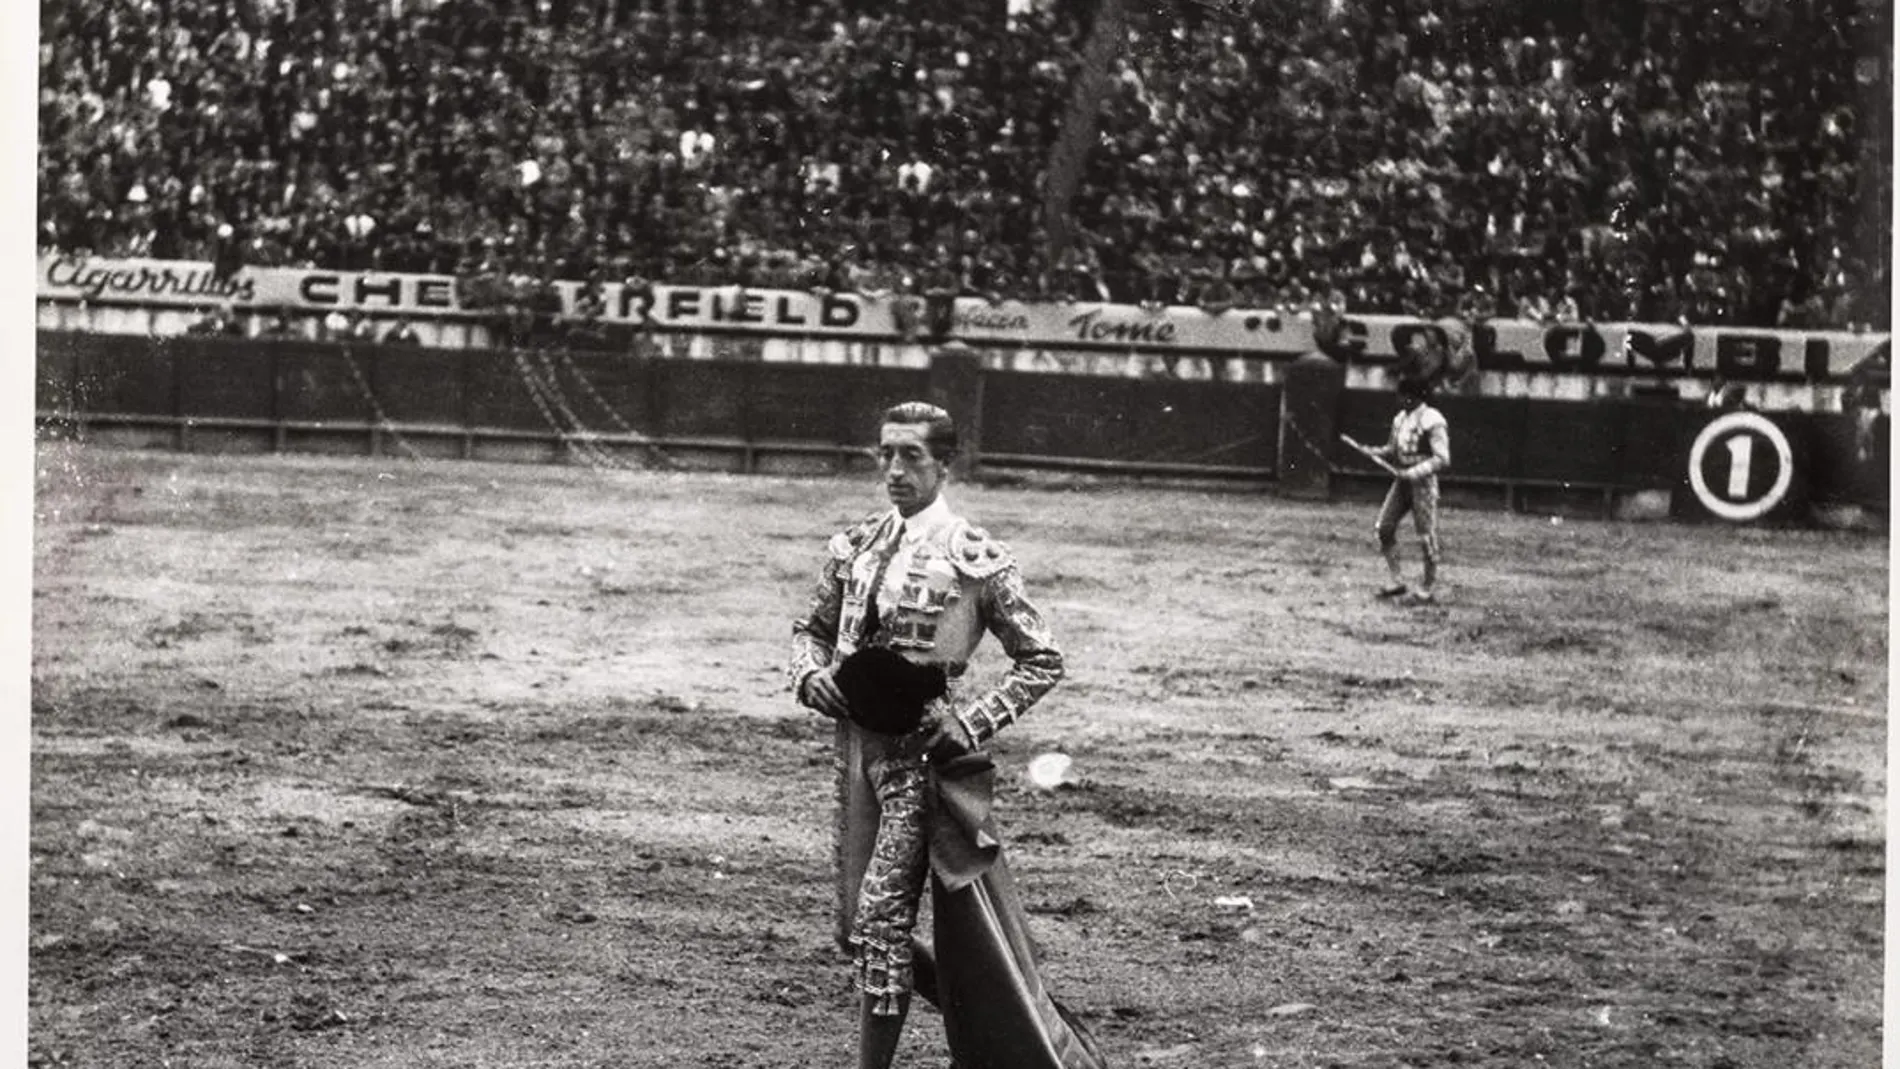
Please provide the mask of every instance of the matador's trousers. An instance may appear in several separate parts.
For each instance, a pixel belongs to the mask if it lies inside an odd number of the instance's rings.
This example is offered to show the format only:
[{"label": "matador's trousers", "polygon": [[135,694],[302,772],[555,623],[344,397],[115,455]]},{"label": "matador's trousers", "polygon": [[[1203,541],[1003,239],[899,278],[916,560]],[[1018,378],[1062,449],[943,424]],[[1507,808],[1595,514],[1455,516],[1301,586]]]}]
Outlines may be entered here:
[{"label": "matador's trousers", "polygon": [[858,985],[872,1000],[874,1014],[889,1015],[899,1013],[898,1000],[914,987],[914,953],[912,943],[928,867],[928,828],[924,802],[928,771],[915,740],[882,736],[839,720],[836,745],[838,810],[835,838],[837,886],[835,917],[837,943],[852,956]]},{"label": "matador's trousers", "polygon": [[936,993],[954,1063],[970,1069],[1104,1069],[1106,1063],[1086,1029],[1044,985],[1021,903],[989,818],[994,772],[989,756],[979,751],[938,768],[906,753],[902,742],[838,723],[837,940],[855,959],[858,984],[872,998],[874,1012],[896,1012],[899,998],[913,989],[916,948],[912,942],[924,883],[929,882],[933,902]]},{"label": "matador's trousers", "polygon": [[1435,565],[1441,559],[1438,532],[1439,490],[1436,476],[1413,481],[1393,479],[1374,524],[1381,546],[1393,544],[1399,523],[1408,512],[1412,515],[1414,527],[1421,544],[1424,558]]}]

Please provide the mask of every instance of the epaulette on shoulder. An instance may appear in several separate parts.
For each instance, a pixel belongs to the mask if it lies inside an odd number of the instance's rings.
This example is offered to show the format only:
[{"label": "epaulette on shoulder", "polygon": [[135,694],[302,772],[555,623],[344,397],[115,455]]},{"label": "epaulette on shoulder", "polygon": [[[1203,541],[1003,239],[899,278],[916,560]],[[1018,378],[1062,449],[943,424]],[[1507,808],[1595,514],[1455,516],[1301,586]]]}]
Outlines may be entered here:
[{"label": "epaulette on shoulder", "polygon": [[985,579],[996,574],[1015,562],[1006,544],[992,538],[984,529],[960,521],[950,534],[949,553],[952,565],[961,573],[975,579]]},{"label": "epaulette on shoulder", "polygon": [[833,536],[828,543],[828,551],[833,558],[840,560],[848,559],[856,554],[870,540],[878,525],[887,513],[879,512],[870,515],[852,524]]}]

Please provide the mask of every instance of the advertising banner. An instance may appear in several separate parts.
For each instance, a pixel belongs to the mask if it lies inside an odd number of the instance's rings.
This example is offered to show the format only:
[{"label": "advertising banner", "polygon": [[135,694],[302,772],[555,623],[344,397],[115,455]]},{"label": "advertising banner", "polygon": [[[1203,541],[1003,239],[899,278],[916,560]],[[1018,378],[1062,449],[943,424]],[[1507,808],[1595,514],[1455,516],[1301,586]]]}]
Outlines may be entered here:
[{"label": "advertising banner", "polygon": [[[979,349],[1292,359],[1319,347],[1344,363],[1390,363],[1416,344],[1453,342],[1439,323],[1407,316],[1347,315],[1337,338],[1319,346],[1310,316],[1263,309],[1233,309],[1215,315],[1186,305],[1155,309],[1103,303],[1033,303],[959,298],[952,309],[949,335]],[[1761,382],[1837,382],[1890,347],[1887,334],[1617,323],[1548,323],[1492,319],[1468,332],[1478,370],[1709,378]],[[469,307],[454,277],[435,275],[248,266],[220,279],[209,263],[47,255],[40,257],[37,290],[40,301],[194,308],[228,304],[240,309],[286,308],[312,315],[339,309],[426,319],[467,319],[492,313]],[[815,291],[658,285],[636,290],[614,282],[602,287],[602,321],[671,331],[892,341],[921,320],[921,299]],[[562,312],[573,315],[580,302],[581,283],[556,281]]]},{"label": "advertising banner", "polygon": [[[603,321],[684,330],[748,331],[784,335],[854,336],[867,339],[895,337],[899,333],[892,302],[851,293],[821,293],[809,291],[724,287],[691,287],[656,285],[649,291],[635,291],[617,282],[602,286],[605,306]],[[577,304],[581,287],[579,283],[560,282],[564,309],[573,310]]]},{"label": "advertising banner", "polygon": [[[1744,381],[1837,381],[1891,344],[1887,334],[1621,323],[1549,323],[1491,319],[1468,331],[1478,370],[1686,376]],[[952,334],[972,345],[1049,349],[1099,349],[1185,355],[1229,354],[1290,359],[1318,348],[1311,317],[1268,310],[1232,309],[1215,316],[1189,306],[1150,311],[1134,306],[1099,304],[1042,305],[959,299]],[[1339,338],[1325,349],[1342,362],[1386,363],[1421,343],[1455,344],[1440,324],[1412,316],[1350,315],[1344,318]]]},{"label": "advertising banner", "polygon": [[[41,256],[36,287],[39,300],[199,308],[228,304],[240,310],[285,308],[315,315],[337,309],[428,318],[472,317],[491,313],[467,306],[452,276],[383,272],[350,272],[300,268],[246,267],[221,280],[208,262],[170,261]],[[761,333],[891,337],[899,333],[890,302],[856,295],[725,287],[656,286],[639,292],[614,282],[603,287],[603,321],[684,330],[752,331]],[[572,314],[578,306],[581,283],[557,280],[563,313]]]},{"label": "advertising banner", "polygon": [[390,273],[342,272],[295,268],[245,267],[220,279],[209,262],[110,259],[90,257],[41,256],[36,287],[39,300],[202,308],[228,304],[238,309],[287,308],[316,314],[338,308],[431,317],[469,315],[458,304],[453,277]]},{"label": "advertising banner", "polygon": [[1314,349],[1312,322],[1306,316],[1284,317],[1278,311],[1233,309],[1214,316],[1195,307],[1177,306],[1150,311],[1138,306],[1099,303],[1035,304],[1013,301],[994,303],[965,297],[956,302],[951,334],[972,345],[1015,345],[1028,348],[1102,348],[1183,353],[1228,352],[1261,356],[1284,355],[1291,358]]}]

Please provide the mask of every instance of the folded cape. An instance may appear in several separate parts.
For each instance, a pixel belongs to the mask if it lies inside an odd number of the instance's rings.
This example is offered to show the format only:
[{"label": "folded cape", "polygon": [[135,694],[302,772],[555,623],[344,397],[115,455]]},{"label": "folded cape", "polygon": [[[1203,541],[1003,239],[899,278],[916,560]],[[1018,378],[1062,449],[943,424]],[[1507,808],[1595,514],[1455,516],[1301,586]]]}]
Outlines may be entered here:
[{"label": "folded cape", "polygon": [[933,926],[939,1001],[953,1062],[961,1069],[1105,1069],[1107,1062],[1085,1025],[1050,992],[1042,977],[1027,919],[990,820],[994,767],[988,754],[979,752],[931,765],[929,803],[934,810],[931,845]]},{"label": "folded cape", "polygon": [[977,751],[945,761],[931,761],[927,799],[931,810],[929,856],[934,873],[950,892],[960,890],[983,875],[995,861],[1001,848],[991,817],[995,774],[993,759],[987,752]]}]

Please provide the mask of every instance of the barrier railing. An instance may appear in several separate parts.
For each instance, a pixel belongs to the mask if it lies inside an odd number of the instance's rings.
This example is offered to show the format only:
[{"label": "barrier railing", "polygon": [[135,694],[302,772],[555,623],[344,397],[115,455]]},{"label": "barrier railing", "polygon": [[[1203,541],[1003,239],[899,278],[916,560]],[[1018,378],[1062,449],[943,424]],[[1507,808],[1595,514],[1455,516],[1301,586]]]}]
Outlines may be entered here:
[{"label": "barrier railing", "polygon": [[[1382,441],[1393,410],[1389,391],[1353,386],[1342,367],[1316,356],[1289,366],[1283,383],[1247,383],[1161,380],[998,371],[971,349],[940,349],[923,368],[689,361],[560,350],[457,350],[210,338],[157,338],[41,332],[37,404],[42,428],[145,445],[201,450],[293,450],[785,472],[842,471],[864,466],[877,413],[901,399],[936,396],[965,418],[972,456],[983,468],[1278,484],[1285,492],[1318,492],[1380,477],[1337,443],[1338,433]],[[1564,495],[1611,504],[1628,494],[1680,492],[1689,436],[1710,421],[1711,409],[1669,398],[1570,401],[1454,395],[1437,400],[1453,425],[1455,466],[1444,480],[1449,487],[1501,491],[1503,505],[1519,508],[1529,496]],[[1885,507],[1888,417],[1864,413],[1774,413],[1810,499]]]}]

